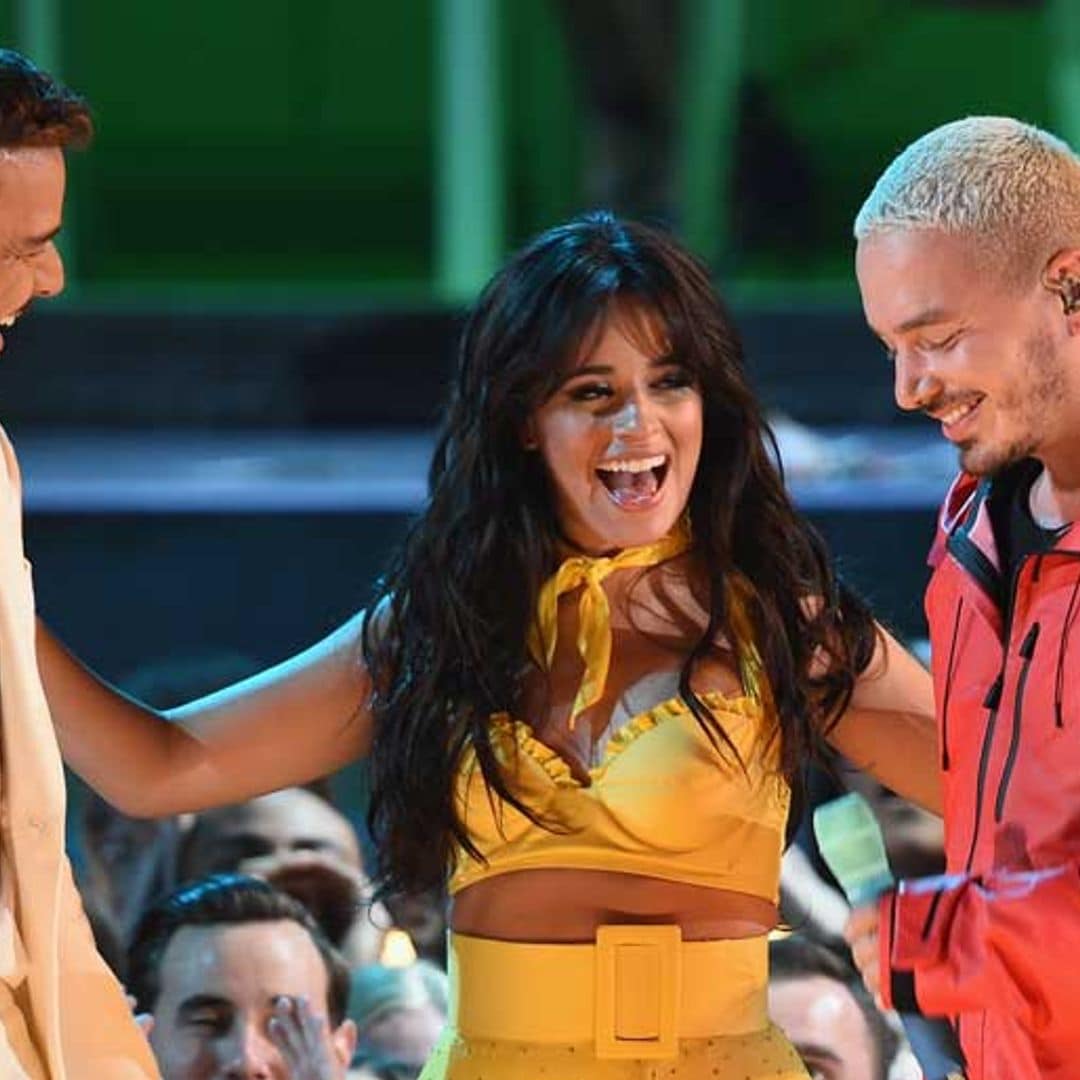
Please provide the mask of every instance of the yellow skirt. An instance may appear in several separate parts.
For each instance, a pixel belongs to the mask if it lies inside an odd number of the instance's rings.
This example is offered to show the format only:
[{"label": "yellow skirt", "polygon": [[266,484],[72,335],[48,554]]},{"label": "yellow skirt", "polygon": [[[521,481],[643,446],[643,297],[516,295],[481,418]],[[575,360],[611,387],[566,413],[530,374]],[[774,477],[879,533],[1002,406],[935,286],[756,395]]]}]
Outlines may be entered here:
[{"label": "yellow skirt", "polygon": [[805,1079],[808,1075],[793,1047],[766,1017],[767,943],[765,938],[682,943],[678,926],[601,926],[595,944],[559,945],[509,943],[452,934],[449,942],[450,1006],[448,1026],[421,1075],[421,1080],[522,1080],[546,1077],[573,1080],[712,1080]]}]

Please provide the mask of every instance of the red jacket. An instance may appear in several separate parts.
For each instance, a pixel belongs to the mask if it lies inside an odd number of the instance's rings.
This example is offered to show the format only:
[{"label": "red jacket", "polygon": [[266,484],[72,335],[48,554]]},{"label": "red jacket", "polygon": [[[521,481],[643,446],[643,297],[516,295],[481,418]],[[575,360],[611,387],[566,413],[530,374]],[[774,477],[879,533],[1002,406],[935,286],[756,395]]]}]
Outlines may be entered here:
[{"label": "red jacket", "polygon": [[925,598],[931,638],[944,790],[947,875],[905,882],[881,900],[882,980],[886,1002],[954,1019],[967,1060],[967,1073],[973,1080],[1080,1079],[1080,628],[1080,524],[1073,525],[1047,553],[1025,557],[1010,584],[1000,572],[986,500],[990,484],[962,474],[947,496],[930,562],[935,569]]}]

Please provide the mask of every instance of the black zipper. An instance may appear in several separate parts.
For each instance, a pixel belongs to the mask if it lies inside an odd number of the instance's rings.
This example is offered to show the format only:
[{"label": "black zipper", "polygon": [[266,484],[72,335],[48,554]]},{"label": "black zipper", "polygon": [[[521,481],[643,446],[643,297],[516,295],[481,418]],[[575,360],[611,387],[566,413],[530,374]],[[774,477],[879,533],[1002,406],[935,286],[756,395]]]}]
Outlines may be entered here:
[{"label": "black zipper", "polygon": [[1063,708],[1064,686],[1064,667],[1066,647],[1073,620],[1073,614],[1080,588],[1080,576],[1078,576],[1073,588],[1061,631],[1056,669],[1054,706],[1055,724],[1059,729],[1064,727]]},{"label": "black zipper", "polygon": [[975,813],[971,843],[966,863],[966,871],[970,872],[974,860],[981,821],[981,808],[993,739],[1004,681],[1003,671],[995,679],[983,701],[983,707],[990,710],[983,739],[978,770],[975,803]]},{"label": "black zipper", "polygon": [[[975,819],[971,844],[966,865],[967,872],[971,870],[981,824],[981,812],[985,789],[985,784],[1008,660],[1008,653],[1017,589],[1024,565],[1031,555],[1024,555],[1017,561],[1007,582],[999,574],[999,611],[1004,603],[1002,638],[1003,648],[1002,667],[984,700],[984,707],[991,709],[981,749],[975,801]],[[1010,747],[1010,757],[1015,758],[1014,746],[1019,737],[1016,727],[1018,721],[1014,715],[1013,743]]]},{"label": "black zipper", "polygon": [[963,598],[961,594],[957,602],[946,673],[941,716],[941,767],[943,772],[948,772],[950,767],[948,735],[948,717],[952,678],[960,621],[963,605]]},{"label": "black zipper", "polygon": [[998,789],[995,805],[995,821],[1001,823],[1006,795],[1018,752],[1021,733],[1024,694],[1040,629],[1040,622],[1033,622],[1018,651],[1023,662],[1018,679],[1013,708],[1013,727],[1008,751]]}]

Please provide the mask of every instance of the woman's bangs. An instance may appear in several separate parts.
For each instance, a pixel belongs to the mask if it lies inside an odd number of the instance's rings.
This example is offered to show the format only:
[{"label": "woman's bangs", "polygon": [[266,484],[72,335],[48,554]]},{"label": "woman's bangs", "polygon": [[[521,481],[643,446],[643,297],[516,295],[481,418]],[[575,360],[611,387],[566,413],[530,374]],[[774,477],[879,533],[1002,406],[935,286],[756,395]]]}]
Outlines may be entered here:
[{"label": "woman's bangs", "polygon": [[703,345],[682,305],[661,289],[644,293],[627,294],[620,302],[620,314],[630,338],[638,349],[649,356],[671,358],[700,381],[707,372]]},{"label": "woman's bangs", "polygon": [[566,296],[552,299],[538,317],[536,329],[530,349],[534,368],[539,374],[537,405],[549,398],[580,363],[594,351],[607,324],[616,298],[610,291],[595,289],[583,289],[579,292],[568,292]]}]

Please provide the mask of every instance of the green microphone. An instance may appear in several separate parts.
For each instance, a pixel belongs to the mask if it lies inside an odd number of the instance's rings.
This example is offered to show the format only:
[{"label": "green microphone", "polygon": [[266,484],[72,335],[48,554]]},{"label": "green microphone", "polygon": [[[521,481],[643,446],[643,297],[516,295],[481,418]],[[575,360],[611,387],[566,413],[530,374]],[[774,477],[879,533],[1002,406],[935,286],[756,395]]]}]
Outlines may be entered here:
[{"label": "green microphone", "polygon": [[813,816],[813,827],[821,855],[842,889],[851,907],[864,906],[873,902],[884,892],[893,887],[894,879],[888,863],[882,832],[874,814],[866,800],[857,793],[851,793],[816,807]]},{"label": "green microphone", "polygon": [[[881,894],[894,886],[894,879],[889,867],[882,832],[873,811],[862,795],[851,793],[819,806],[813,813],[813,826],[820,853],[853,908],[874,903]],[[943,1026],[906,1013],[901,1018],[906,1034],[928,1080],[962,1076],[960,1063],[963,1056],[953,1033]]]}]

